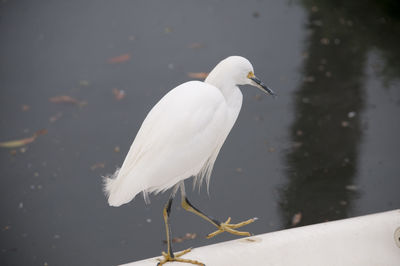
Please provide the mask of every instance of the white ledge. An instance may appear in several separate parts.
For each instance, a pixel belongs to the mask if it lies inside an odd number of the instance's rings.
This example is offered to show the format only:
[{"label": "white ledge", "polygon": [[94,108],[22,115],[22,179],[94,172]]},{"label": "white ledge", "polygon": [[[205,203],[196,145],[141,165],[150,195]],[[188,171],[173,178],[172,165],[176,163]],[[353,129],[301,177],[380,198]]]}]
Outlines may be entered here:
[{"label": "white ledge", "polygon": [[[313,266],[400,266],[400,210],[386,212],[307,226],[258,235],[196,248],[182,257],[203,262],[208,266],[239,265],[255,265],[296,266],[300,265]],[[158,262],[157,257],[126,264],[123,266],[143,266],[148,265],[155,266]],[[182,266],[191,264],[168,262],[165,266]]]}]

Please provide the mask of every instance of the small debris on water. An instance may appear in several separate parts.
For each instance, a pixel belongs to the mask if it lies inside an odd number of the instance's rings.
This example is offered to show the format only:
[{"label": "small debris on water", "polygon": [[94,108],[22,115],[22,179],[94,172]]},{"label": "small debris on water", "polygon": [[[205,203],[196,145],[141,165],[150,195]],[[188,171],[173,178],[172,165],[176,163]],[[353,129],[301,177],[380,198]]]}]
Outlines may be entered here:
[{"label": "small debris on water", "polygon": [[321,44],[325,45],[329,45],[330,41],[328,38],[323,38],[320,40]]},{"label": "small debris on water", "polygon": [[90,170],[95,170],[99,168],[104,168],[105,166],[105,164],[103,163],[97,163],[93,164],[90,168],[92,169]]},{"label": "small debris on water", "polygon": [[57,113],[56,114],[51,116],[49,119],[50,122],[53,123],[55,122],[62,117],[63,113],[59,112]]},{"label": "small debris on water", "polygon": [[2,230],[2,231],[6,231],[10,229],[12,227],[9,225],[7,225],[3,227]]},{"label": "small debris on water", "polygon": [[304,77],[304,82],[308,82],[311,83],[315,81],[315,77],[313,76],[306,76],[308,77]]},{"label": "small debris on water", "polygon": [[[174,237],[172,240],[173,243],[180,243],[186,240],[194,239],[198,236],[197,235],[196,233],[186,233],[185,236],[181,237]],[[167,241],[165,240],[162,241],[165,243],[167,243]]]},{"label": "small debris on water", "polygon": [[28,111],[30,108],[30,106],[25,104],[24,103],[21,107],[21,110],[24,111]]},{"label": "small debris on water", "polygon": [[80,86],[89,86],[90,82],[89,84],[89,81],[85,80],[80,80],[79,83]]},{"label": "small debris on water", "polygon": [[345,188],[350,191],[357,191],[358,189],[359,188],[355,185],[350,184],[352,185],[347,185]]},{"label": "small debris on water", "polygon": [[254,97],[254,99],[258,101],[262,100],[262,95],[260,94],[256,94]]},{"label": "small debris on water", "polygon": [[301,142],[294,142],[293,144],[293,148],[298,148],[302,146],[304,144]]},{"label": "small debris on water", "polygon": [[348,113],[348,118],[352,118],[356,116],[356,112],[352,111]]},{"label": "small debris on water", "polygon": [[126,94],[124,90],[120,90],[116,88],[112,88],[114,89],[112,91],[114,96],[116,100],[123,100],[121,99],[125,98]]},{"label": "small debris on water", "polygon": [[312,24],[319,27],[323,26],[323,22],[320,20],[315,20],[311,22],[314,23]]},{"label": "small debris on water", "polygon": [[347,121],[342,121],[341,124],[342,127],[348,127],[349,126],[349,122]]},{"label": "small debris on water", "polygon": [[193,49],[197,49],[205,47],[204,46],[204,44],[195,42],[196,43],[191,43],[189,46],[189,48]]},{"label": "small debris on water", "polygon": [[300,222],[302,218],[302,213],[300,212],[296,213],[292,218],[292,226],[295,226],[300,223]]}]

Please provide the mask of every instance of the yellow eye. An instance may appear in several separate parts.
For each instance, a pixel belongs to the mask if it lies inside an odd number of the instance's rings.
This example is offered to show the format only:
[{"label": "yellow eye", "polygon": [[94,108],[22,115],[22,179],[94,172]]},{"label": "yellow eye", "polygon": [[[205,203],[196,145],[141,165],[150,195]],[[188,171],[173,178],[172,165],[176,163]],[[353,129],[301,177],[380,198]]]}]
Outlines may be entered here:
[{"label": "yellow eye", "polygon": [[252,78],[255,76],[253,72],[251,71],[250,71],[247,76],[247,78],[251,79]]}]

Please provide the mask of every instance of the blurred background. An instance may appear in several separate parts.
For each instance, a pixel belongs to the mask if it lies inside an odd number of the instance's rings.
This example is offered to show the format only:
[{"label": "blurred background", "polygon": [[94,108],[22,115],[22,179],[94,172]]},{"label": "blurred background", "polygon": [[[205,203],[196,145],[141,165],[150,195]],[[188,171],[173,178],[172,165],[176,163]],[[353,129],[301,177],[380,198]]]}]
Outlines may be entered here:
[{"label": "blurred background", "polygon": [[[400,208],[400,166],[400,3],[394,0],[344,1],[291,0],[129,1],[33,1],[1,0],[0,8],[0,265],[116,265],[159,255],[166,248],[162,209],[170,193],[150,197],[151,205],[145,205],[142,196],[119,208],[109,207],[103,194],[101,176],[114,171],[122,162],[147,112],[171,88],[191,79],[201,79],[222,59],[231,55],[242,55],[252,62],[257,76],[277,92],[278,96],[275,100],[252,87],[242,86],[244,98],[242,111],[215,164],[208,196],[204,185],[201,193],[189,190],[192,181],[186,182],[189,197],[194,205],[215,218],[224,220],[231,215],[234,223],[256,216],[260,220],[242,229],[256,234]],[[171,221],[176,251],[237,238],[226,233],[207,241],[204,236],[216,229],[198,217],[181,209],[179,200],[172,208]]]}]

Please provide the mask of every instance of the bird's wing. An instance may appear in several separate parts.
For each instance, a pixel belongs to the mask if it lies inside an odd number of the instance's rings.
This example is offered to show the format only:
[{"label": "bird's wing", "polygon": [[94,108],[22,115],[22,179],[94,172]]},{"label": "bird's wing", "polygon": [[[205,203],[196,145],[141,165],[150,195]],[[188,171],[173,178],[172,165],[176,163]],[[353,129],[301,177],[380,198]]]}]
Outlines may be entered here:
[{"label": "bird's wing", "polygon": [[151,110],[142,124],[111,189],[109,201],[114,194],[124,195],[126,203],[141,191],[158,192],[169,188],[184,178],[197,174],[218,145],[225,140],[228,125],[229,115],[228,108],[221,92],[213,86],[202,82],[192,81],[178,86],[165,95]]}]

